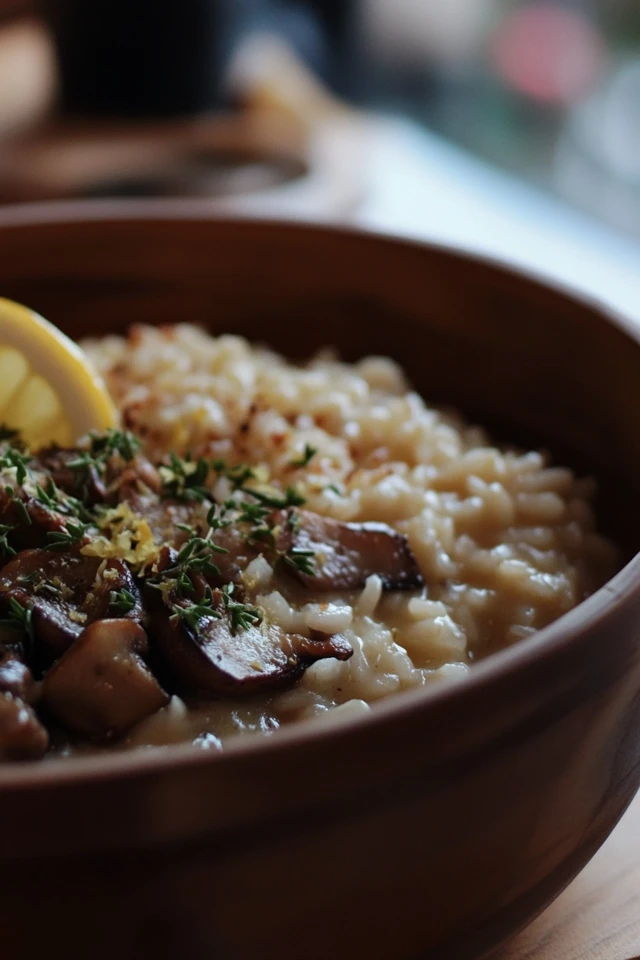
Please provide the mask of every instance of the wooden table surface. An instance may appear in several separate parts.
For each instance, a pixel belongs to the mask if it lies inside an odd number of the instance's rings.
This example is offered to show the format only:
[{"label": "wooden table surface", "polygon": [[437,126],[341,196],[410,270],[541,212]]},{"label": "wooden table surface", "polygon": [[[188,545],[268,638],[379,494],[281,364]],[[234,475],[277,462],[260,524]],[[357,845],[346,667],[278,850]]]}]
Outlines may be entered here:
[{"label": "wooden table surface", "polygon": [[498,953],[492,960],[635,960],[640,957],[640,793],[612,835],[581,874],[553,904],[550,908],[508,946]]}]

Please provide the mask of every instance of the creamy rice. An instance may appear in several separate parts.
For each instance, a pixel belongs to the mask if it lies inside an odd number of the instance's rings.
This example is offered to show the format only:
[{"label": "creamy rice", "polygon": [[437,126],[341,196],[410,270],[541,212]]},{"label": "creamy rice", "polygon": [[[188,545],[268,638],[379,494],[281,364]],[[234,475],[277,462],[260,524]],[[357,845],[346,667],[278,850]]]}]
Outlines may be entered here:
[{"label": "creamy rice", "polygon": [[[317,598],[294,608],[271,584],[272,570],[263,557],[253,562],[244,574],[244,584],[268,617],[289,630],[340,632],[353,644],[354,656],[348,661],[325,660],[312,665],[295,687],[268,697],[240,702],[219,701],[188,710],[175,696],[169,707],[140,725],[130,736],[131,743],[152,743],[195,738],[205,747],[218,747],[221,739],[240,730],[272,730],[284,723],[333,711],[336,717],[367,711],[375,701],[405,689],[462,679],[474,661],[528,637],[572,608],[613,574],[618,560],[613,546],[596,532],[592,505],[594,484],[550,463],[543,454],[497,448],[478,427],[470,427],[458,416],[430,408],[409,386],[401,369],[388,358],[368,357],[353,365],[343,364],[327,350],[301,368],[236,336],[213,337],[190,325],[162,329],[135,327],[127,339],[111,337],[82,344],[102,373],[128,427],[139,435],[148,454],[156,459],[171,449],[257,465],[275,486],[293,484],[306,496],[310,510],[344,521],[383,521],[406,535],[428,585],[421,592],[383,592],[379,578],[372,575],[361,593]],[[306,467],[293,468],[307,444],[318,451]],[[224,478],[215,493],[225,497]]]}]

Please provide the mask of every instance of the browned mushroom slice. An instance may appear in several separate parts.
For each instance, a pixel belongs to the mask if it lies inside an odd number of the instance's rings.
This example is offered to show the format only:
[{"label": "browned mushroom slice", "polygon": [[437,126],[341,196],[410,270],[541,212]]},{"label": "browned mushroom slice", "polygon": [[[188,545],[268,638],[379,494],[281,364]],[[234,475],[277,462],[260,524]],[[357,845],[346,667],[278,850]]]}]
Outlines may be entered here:
[{"label": "browned mushroom slice", "polygon": [[139,594],[131,573],[125,564],[117,560],[103,561],[98,558],[82,556],[78,551],[52,552],[45,550],[22,551],[0,570],[0,611],[7,611],[13,598],[23,608],[31,608],[33,631],[37,639],[57,654],[64,652],[91,622],[115,614],[135,620],[142,618],[142,610]]},{"label": "browned mushroom slice", "polygon": [[169,699],[143,659],[148,647],[146,634],[140,625],[125,619],[97,621],[86,628],[80,637],[45,676],[42,693],[43,700],[53,716],[73,731],[97,739],[106,739],[120,736],[135,724],[167,704]]},{"label": "browned mushroom slice", "polygon": [[49,740],[47,732],[41,724],[33,710],[22,700],[8,692],[0,693],[0,761],[35,759],[42,757],[47,751]]},{"label": "browned mushroom slice", "polygon": [[286,633],[279,625],[263,621],[235,630],[223,604],[221,591],[213,590],[212,615],[203,617],[193,626],[176,610],[187,603],[182,600],[170,608],[157,601],[150,625],[150,634],[162,658],[183,687],[205,693],[227,696],[244,696],[275,689],[293,681],[314,661],[329,658],[347,660],[353,653],[351,645],[341,636],[329,637],[315,634],[310,638]]},{"label": "browned mushroom slice", "polygon": [[[304,586],[319,592],[361,589],[370,575],[378,574],[385,590],[407,590],[420,588],[425,582],[405,536],[384,523],[345,523],[306,511],[287,512],[282,511],[274,517],[278,532],[278,547],[285,558],[285,568]],[[304,571],[308,564],[314,575]]]},{"label": "browned mushroom slice", "polygon": [[[189,538],[189,532],[183,528],[188,527],[198,536],[206,536],[209,530],[207,515],[211,503],[186,503],[173,499],[162,498],[149,489],[131,488],[123,489],[123,502],[127,502],[134,512],[144,517],[149,524],[156,542],[167,545],[178,551]],[[249,543],[246,537],[235,525],[216,531],[211,542],[222,551],[211,552],[211,562],[220,570],[218,575],[210,575],[208,579],[212,586],[219,586],[226,583],[239,581],[241,574],[252,560],[261,552],[262,545]],[[160,564],[155,570],[166,569],[170,562],[175,562],[178,552],[169,554],[165,550]]]},{"label": "browned mushroom slice", "polygon": [[138,455],[128,461],[117,454],[110,456],[98,463],[96,459],[86,455],[87,449],[65,449],[54,445],[39,452],[33,459],[32,468],[42,471],[63,491],[81,500],[86,507],[105,502],[115,503],[122,499],[120,491],[126,489],[150,489],[159,492],[161,485],[160,477],[155,467],[143,457]]},{"label": "browned mushroom slice", "polygon": [[207,508],[198,503],[185,503],[172,499],[164,499],[143,483],[128,483],[118,490],[118,502],[128,503],[135,514],[143,516],[149,525],[157,543],[165,543],[179,547],[188,539],[189,533],[180,529],[179,525],[192,527],[197,531],[206,529],[206,518]]},{"label": "browned mushroom slice", "polygon": [[14,550],[19,550],[42,547],[49,541],[48,534],[63,532],[70,518],[52,509],[29,495],[21,488],[4,487],[0,484],[0,523],[8,528],[7,539]]},{"label": "browned mushroom slice", "polygon": [[[106,486],[95,464],[88,460],[82,461],[81,451],[74,449],[63,449],[56,446],[52,446],[39,452],[34,461],[36,466],[45,472],[61,490],[83,501],[84,505],[93,505],[104,502],[106,496]],[[68,464],[77,465],[72,467]]]}]

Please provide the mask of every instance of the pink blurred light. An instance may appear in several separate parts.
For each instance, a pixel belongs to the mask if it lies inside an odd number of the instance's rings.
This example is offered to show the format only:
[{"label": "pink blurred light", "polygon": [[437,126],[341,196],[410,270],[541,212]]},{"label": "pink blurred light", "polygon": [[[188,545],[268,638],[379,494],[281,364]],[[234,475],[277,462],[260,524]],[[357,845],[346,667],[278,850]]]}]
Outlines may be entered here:
[{"label": "pink blurred light", "polygon": [[491,56],[495,69],[510,86],[535,100],[552,103],[569,103],[577,101],[589,93],[597,82],[605,53],[603,42],[595,29],[581,14],[561,8],[550,2],[532,3],[509,15],[503,20],[492,41]]}]

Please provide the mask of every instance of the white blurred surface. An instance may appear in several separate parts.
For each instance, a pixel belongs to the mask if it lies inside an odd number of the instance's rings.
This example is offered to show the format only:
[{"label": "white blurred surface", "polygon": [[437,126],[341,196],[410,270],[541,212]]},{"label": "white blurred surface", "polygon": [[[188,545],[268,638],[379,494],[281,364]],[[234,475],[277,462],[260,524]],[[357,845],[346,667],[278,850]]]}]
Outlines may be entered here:
[{"label": "white blurred surface", "polygon": [[448,243],[524,267],[539,275],[559,281],[640,322],[640,245],[587,217],[567,205],[512,178],[407,121],[381,118],[371,154],[371,191],[356,220],[364,225],[411,237]]}]

